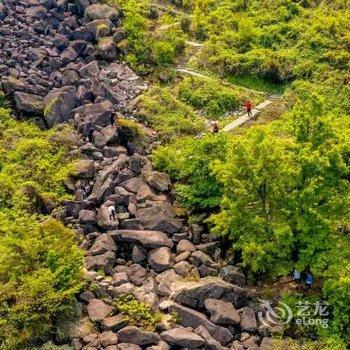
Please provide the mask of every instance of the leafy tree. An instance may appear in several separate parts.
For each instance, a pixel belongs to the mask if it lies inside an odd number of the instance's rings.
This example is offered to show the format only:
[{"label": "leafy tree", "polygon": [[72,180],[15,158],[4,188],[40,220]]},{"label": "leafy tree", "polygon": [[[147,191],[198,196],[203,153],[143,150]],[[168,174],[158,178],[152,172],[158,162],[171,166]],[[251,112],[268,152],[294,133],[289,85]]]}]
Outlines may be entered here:
[{"label": "leafy tree", "polygon": [[82,253],[75,244],[75,232],[65,227],[61,223],[55,220],[49,220],[39,223],[35,217],[26,214],[3,211],[0,215],[0,348],[6,350],[48,339],[54,331],[55,319],[64,313],[67,317],[73,315],[75,304],[75,295],[82,286]]}]

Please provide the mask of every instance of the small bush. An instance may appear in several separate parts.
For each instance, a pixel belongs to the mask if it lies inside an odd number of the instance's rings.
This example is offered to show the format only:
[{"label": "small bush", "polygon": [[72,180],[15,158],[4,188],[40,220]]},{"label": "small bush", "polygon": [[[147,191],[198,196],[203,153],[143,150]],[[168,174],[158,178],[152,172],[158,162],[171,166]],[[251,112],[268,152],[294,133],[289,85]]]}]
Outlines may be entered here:
[{"label": "small bush", "polygon": [[120,296],[115,299],[114,305],[119,313],[123,315],[126,321],[127,321],[132,325],[139,326],[149,331],[154,331],[157,324],[161,322],[163,314],[152,310],[152,307],[148,303],[137,300],[133,295],[126,294]]},{"label": "small bush", "polygon": [[191,107],[177,99],[171,89],[166,87],[154,86],[145,94],[141,96],[139,107],[139,114],[153,129],[161,133],[164,138],[168,140],[177,135],[195,135],[205,130],[205,127],[203,119],[199,117]]},{"label": "small bush", "polygon": [[197,109],[202,109],[207,117],[214,119],[224,116],[226,113],[231,112],[239,106],[239,100],[236,93],[231,89],[220,84],[220,82],[213,79],[206,79],[194,77],[186,77],[179,85],[179,99],[189,104]]}]

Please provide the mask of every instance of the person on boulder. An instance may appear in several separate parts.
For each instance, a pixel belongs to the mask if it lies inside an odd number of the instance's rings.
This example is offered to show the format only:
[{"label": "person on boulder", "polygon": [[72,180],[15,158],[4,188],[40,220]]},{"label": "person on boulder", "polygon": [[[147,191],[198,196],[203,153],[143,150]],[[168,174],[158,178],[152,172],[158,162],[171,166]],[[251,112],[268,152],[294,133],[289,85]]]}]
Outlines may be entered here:
[{"label": "person on boulder", "polygon": [[85,129],[85,133],[86,141],[90,142],[91,143],[93,142],[93,138],[94,128],[93,124],[90,122],[89,121],[86,125]]},{"label": "person on boulder", "polygon": [[112,205],[108,207],[109,216],[109,220],[115,222],[116,220],[116,210],[114,206]]},{"label": "person on boulder", "polygon": [[115,112],[113,112],[112,114],[111,112],[110,121],[110,125],[113,126],[114,126],[116,121],[117,121],[117,116]]},{"label": "person on boulder", "polygon": [[252,115],[253,104],[252,103],[249,99],[245,104],[245,106],[248,116],[251,117]]}]

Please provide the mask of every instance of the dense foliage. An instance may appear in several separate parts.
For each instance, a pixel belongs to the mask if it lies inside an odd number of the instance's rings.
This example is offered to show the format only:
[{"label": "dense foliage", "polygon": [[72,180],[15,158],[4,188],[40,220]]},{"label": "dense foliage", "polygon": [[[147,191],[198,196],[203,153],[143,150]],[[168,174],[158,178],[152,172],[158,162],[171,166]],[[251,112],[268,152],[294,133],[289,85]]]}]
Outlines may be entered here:
[{"label": "dense foliage", "polygon": [[204,122],[195,112],[190,106],[179,100],[169,87],[154,86],[146,93],[141,96],[139,106],[139,113],[141,118],[150,126],[155,130],[161,133],[164,138],[169,139],[175,136],[184,135],[194,135],[205,130]]},{"label": "dense foliage", "polygon": [[46,218],[41,214],[46,214],[52,210],[56,202],[67,198],[64,185],[64,181],[73,169],[72,163],[67,155],[73,138],[69,128],[55,129],[48,131],[41,131],[36,126],[26,123],[21,123],[14,120],[7,109],[0,109],[0,348],[5,350],[18,348],[22,346],[49,339],[54,333],[57,317],[70,315],[74,309],[74,296],[82,285],[82,253],[75,243],[75,232],[65,227],[58,221]]},{"label": "dense foliage", "polygon": [[[123,49],[127,52],[126,57],[127,62],[137,71],[141,73],[149,73],[158,67],[167,66],[173,63],[179,53],[183,51],[186,35],[182,30],[175,27],[166,27],[162,30],[154,30],[154,25],[159,22],[161,23],[163,18],[158,18],[158,14],[152,8],[150,1],[124,0],[107,0],[111,3],[116,5],[121,8],[124,17],[123,24],[127,37],[126,41],[122,43]],[[167,25],[170,17],[164,16],[164,21]]]},{"label": "dense foliage", "polygon": [[206,49],[202,51],[202,57],[197,61],[199,65],[208,66],[212,69],[226,74],[258,76],[280,82],[286,81],[296,78],[309,78],[324,74],[331,70],[348,70],[350,61],[349,46],[349,29],[350,23],[349,8],[346,1],[316,1],[268,0],[262,2],[258,0],[243,1],[239,0],[230,1],[224,0],[193,0],[189,3],[194,15],[192,26],[197,36],[205,41]]}]

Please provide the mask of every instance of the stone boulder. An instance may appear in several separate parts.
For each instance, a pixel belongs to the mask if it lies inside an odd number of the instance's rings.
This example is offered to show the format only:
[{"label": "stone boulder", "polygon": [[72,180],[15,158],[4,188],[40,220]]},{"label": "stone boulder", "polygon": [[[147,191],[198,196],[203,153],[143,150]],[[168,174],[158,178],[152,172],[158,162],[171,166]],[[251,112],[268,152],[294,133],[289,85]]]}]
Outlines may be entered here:
[{"label": "stone boulder", "polygon": [[117,334],[119,341],[123,343],[130,343],[135,344],[141,346],[151,345],[157,343],[160,339],[159,335],[156,333],[146,331],[134,326],[128,326],[126,327],[121,329]]},{"label": "stone boulder", "polygon": [[168,203],[158,203],[153,206],[148,208],[139,209],[136,214],[136,217],[144,228],[147,230],[152,230],[163,231],[169,234],[172,234],[179,231],[183,227],[181,220],[175,217],[174,208]]},{"label": "stone boulder", "polygon": [[74,115],[73,109],[77,106],[78,101],[75,93],[66,89],[59,89],[51,91],[48,95],[45,96],[44,101],[45,107],[44,112],[44,116],[47,124],[51,127],[57,124],[68,121],[73,119]]},{"label": "stone boulder", "polygon": [[102,321],[102,325],[103,329],[108,330],[112,330],[113,332],[117,332],[128,324],[128,321],[126,321],[124,316],[122,315],[115,315],[117,316],[112,316],[104,318]]},{"label": "stone boulder", "polygon": [[232,334],[228,329],[218,325],[216,325],[207,319],[206,316],[199,312],[189,308],[183,306],[178,304],[172,303],[170,306],[170,311],[176,313],[179,317],[179,322],[182,326],[187,327],[196,328],[200,326],[205,327],[213,338],[222,344],[226,344],[230,342],[233,338]]},{"label": "stone boulder", "polygon": [[74,176],[79,178],[88,179],[86,178],[91,178],[94,176],[96,168],[95,166],[95,162],[91,159],[81,159],[75,163],[75,169]]},{"label": "stone boulder", "polygon": [[87,311],[90,319],[95,322],[100,321],[107,317],[114,309],[113,307],[107,304],[103,301],[99,299],[92,299],[87,306]]},{"label": "stone boulder", "polygon": [[23,112],[33,114],[42,114],[44,109],[44,105],[43,98],[40,96],[23,92],[17,91],[14,94],[14,99],[16,106],[17,109]]},{"label": "stone boulder", "polygon": [[168,343],[168,344],[185,348],[189,348],[193,349],[201,347],[205,344],[205,341],[198,335],[192,332],[185,328],[175,328],[161,333],[161,335],[162,339]]},{"label": "stone boulder", "polygon": [[106,347],[117,344],[118,342],[118,338],[116,334],[112,331],[105,331],[99,335],[99,339],[100,343],[103,347]]},{"label": "stone boulder", "polygon": [[245,297],[246,293],[244,289],[228,283],[217,277],[206,277],[208,278],[203,278],[199,281],[190,281],[176,282],[172,285],[173,293],[172,297],[176,302],[195,308],[204,308],[206,299],[220,299],[230,301],[235,303],[239,303],[240,299]]},{"label": "stone boulder", "polygon": [[112,218],[110,218],[110,215],[108,207],[104,205],[102,205],[98,211],[97,218],[97,223],[100,227],[105,229],[110,230],[117,228],[119,223],[117,218],[116,216],[115,220]]},{"label": "stone boulder", "polygon": [[153,269],[157,272],[161,272],[166,270],[170,268],[173,265],[170,248],[166,247],[161,247],[153,250],[149,253],[148,258],[148,262]]},{"label": "stone boulder", "polygon": [[165,233],[158,231],[136,230],[115,230],[113,231],[109,231],[109,233],[113,239],[117,242],[119,241],[123,242],[136,243],[145,247],[148,248],[169,247],[170,249],[173,245],[172,241]]},{"label": "stone boulder", "polygon": [[210,320],[217,324],[239,324],[241,319],[238,313],[232,304],[232,303],[221,300],[215,299],[205,299],[205,306],[211,315]]},{"label": "stone boulder", "polygon": [[194,331],[194,333],[198,335],[204,339],[206,344],[205,345],[205,349],[212,350],[228,350],[228,348],[223,347],[215,338],[211,336],[211,335],[208,331],[204,326],[198,326]]},{"label": "stone boulder", "polygon": [[100,255],[110,251],[114,252],[117,249],[115,241],[107,234],[103,233],[98,236],[93,245],[89,250],[89,255]]},{"label": "stone boulder", "polygon": [[102,270],[106,273],[111,273],[112,266],[115,259],[115,253],[111,251],[108,251],[104,253],[105,254],[90,256],[86,256],[84,260],[85,265],[87,270],[92,270],[97,271]]},{"label": "stone boulder", "polygon": [[222,268],[219,275],[227,282],[239,286],[244,286],[246,282],[246,280],[245,276],[239,267],[229,265]]},{"label": "stone boulder", "polygon": [[98,54],[101,58],[102,59],[106,61],[112,61],[116,59],[117,57],[117,47],[112,38],[108,37],[109,38],[104,38],[100,39],[98,46]]},{"label": "stone boulder", "polygon": [[110,20],[115,22],[118,20],[119,14],[118,10],[115,8],[111,6],[104,4],[94,4],[90,6],[85,10],[85,16],[88,21],[98,20],[105,19],[110,19]]},{"label": "stone boulder", "polygon": [[152,187],[161,192],[167,191],[169,190],[171,186],[171,182],[167,174],[161,173],[157,171],[146,171],[142,173],[142,176],[144,180]]},{"label": "stone boulder", "polygon": [[240,323],[241,327],[244,331],[253,332],[257,330],[257,322],[254,310],[248,307],[245,307],[240,310],[239,311],[241,317],[241,321]]},{"label": "stone boulder", "polygon": [[97,103],[86,104],[82,106],[75,109],[73,112],[85,117],[85,121],[88,121],[92,123],[97,126],[105,127],[110,125],[110,118],[112,111],[113,113],[114,108],[113,104],[109,101],[106,100],[101,102]]}]

